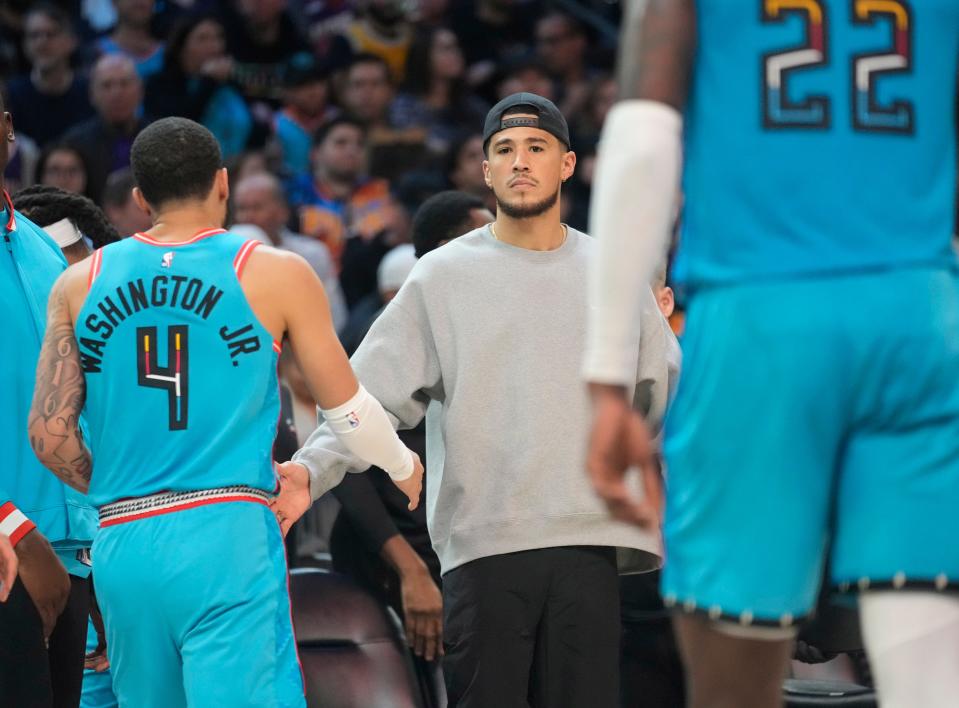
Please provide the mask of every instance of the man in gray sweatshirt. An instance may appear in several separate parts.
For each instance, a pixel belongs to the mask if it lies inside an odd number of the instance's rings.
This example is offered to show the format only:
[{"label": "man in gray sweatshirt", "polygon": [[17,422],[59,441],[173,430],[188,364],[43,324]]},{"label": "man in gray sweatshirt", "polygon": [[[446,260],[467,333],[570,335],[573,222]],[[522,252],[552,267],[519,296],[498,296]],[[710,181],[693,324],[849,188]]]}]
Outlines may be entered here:
[{"label": "man in gray sweatshirt", "polygon": [[[351,361],[368,389],[383,405],[397,427],[413,427],[426,415],[429,476],[426,498],[429,531],[443,570],[445,677],[450,705],[471,708],[531,706],[604,708],[618,705],[619,623],[618,572],[649,570],[659,565],[659,539],[653,533],[613,520],[591,489],[584,468],[591,404],[579,379],[587,315],[585,288],[593,246],[591,238],[560,223],[559,189],[576,167],[565,120],[551,102],[530,93],[512,95],[495,106],[486,119],[484,172],[498,203],[496,222],[462,236],[420,259],[400,292],[374,324]],[[361,471],[366,467],[346,451],[323,423],[281,472],[282,490],[275,507],[285,529],[348,471]],[[668,384],[667,350],[672,336],[649,290],[636,366],[637,393],[655,424],[665,408]]]}]

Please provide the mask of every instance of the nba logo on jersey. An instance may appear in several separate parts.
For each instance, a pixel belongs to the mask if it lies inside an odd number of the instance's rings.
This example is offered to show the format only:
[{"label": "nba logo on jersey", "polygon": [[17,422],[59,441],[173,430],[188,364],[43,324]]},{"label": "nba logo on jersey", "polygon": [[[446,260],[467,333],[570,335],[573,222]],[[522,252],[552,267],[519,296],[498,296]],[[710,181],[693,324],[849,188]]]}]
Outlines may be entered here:
[{"label": "nba logo on jersey", "polygon": [[359,426],[360,422],[359,418],[356,412],[351,412],[347,417],[348,422],[351,428],[355,429]]},{"label": "nba logo on jersey", "polygon": [[170,268],[172,264],[174,254],[171,250],[171,252],[167,252],[162,255],[161,266],[165,268]]}]

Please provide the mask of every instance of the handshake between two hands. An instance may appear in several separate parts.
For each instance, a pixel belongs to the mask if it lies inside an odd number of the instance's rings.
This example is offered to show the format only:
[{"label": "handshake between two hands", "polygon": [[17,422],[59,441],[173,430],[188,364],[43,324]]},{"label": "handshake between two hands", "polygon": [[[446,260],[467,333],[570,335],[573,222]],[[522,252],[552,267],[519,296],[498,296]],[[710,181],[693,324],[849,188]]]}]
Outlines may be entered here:
[{"label": "handshake between two hands", "polygon": [[[270,501],[270,506],[277,518],[284,537],[292,526],[306,511],[312,503],[309,472],[302,464],[291,461],[277,465],[281,491]],[[393,480],[395,485],[404,493],[409,500],[408,508],[412,511],[418,506],[422,488],[424,468],[419,456],[414,452],[410,451],[414,461],[414,470],[411,476],[401,481]]]}]

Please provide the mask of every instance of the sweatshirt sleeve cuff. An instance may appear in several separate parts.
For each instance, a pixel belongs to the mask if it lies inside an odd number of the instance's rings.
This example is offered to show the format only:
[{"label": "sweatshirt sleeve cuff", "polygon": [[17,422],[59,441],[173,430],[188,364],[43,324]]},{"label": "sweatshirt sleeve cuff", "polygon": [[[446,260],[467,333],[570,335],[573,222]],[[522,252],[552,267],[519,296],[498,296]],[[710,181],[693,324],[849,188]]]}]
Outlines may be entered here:
[{"label": "sweatshirt sleeve cuff", "polygon": [[15,547],[22,538],[36,527],[34,523],[29,519],[11,502],[6,502],[0,508],[0,534],[8,536],[11,544]]}]

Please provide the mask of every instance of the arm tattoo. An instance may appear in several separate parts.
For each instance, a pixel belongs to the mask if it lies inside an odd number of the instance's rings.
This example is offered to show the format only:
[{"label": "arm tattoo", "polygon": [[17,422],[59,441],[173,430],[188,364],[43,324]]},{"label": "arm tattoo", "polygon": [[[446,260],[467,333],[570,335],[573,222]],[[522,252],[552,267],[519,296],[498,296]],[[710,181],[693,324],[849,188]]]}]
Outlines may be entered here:
[{"label": "arm tattoo", "polygon": [[631,0],[623,17],[618,64],[618,78],[620,99],[646,99],[662,102],[682,111],[685,105],[695,50],[696,36],[695,10],[693,0]]},{"label": "arm tattoo", "polygon": [[87,492],[92,470],[91,455],[84,442],[79,425],[79,417],[86,398],[85,380],[75,336],[62,283],[58,281],[51,293],[46,332],[39,357],[33,401],[29,419],[28,432],[33,449],[40,461],[65,483],[83,493]]}]

